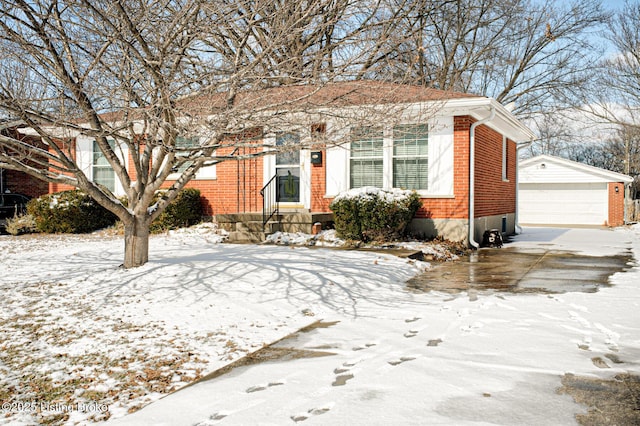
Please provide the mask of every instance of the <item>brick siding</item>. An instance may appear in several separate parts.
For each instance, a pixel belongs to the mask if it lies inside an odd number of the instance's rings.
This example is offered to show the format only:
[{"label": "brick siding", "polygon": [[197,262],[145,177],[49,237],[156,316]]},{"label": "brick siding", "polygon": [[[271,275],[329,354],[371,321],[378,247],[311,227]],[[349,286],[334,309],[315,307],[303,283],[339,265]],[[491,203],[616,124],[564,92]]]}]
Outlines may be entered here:
[{"label": "brick siding", "polygon": [[[262,212],[262,198],[260,194],[263,180],[263,157],[241,160],[226,160],[216,165],[216,179],[194,179],[187,184],[186,188],[195,188],[200,190],[203,203],[203,208],[205,216],[212,216],[216,214],[222,214],[244,212]],[[233,155],[243,156],[257,153],[262,150],[262,140],[255,140],[255,147],[247,146],[239,148],[235,153],[232,145],[217,149],[218,156]],[[172,185],[175,181],[166,181],[162,187],[167,188]]]},{"label": "brick siding", "polygon": [[[624,198],[625,188],[623,183],[615,182],[610,182],[608,185],[608,220],[607,225],[612,227],[624,225]],[[615,191],[617,187],[618,192]]]},{"label": "brick siding", "polygon": [[[508,152],[507,181],[502,180],[502,135],[486,126],[482,125],[476,128],[476,157],[475,216],[478,217],[511,213],[515,212],[515,171],[517,156],[515,143],[511,140],[507,142]],[[259,193],[263,183],[263,157],[242,160],[227,160],[216,165],[216,179],[194,179],[185,186],[199,189],[203,198],[204,213],[208,216],[218,214],[242,212],[260,212],[262,208],[262,198]],[[454,120],[454,143],[453,198],[422,198],[423,205],[415,217],[439,219],[463,219],[468,217],[469,211],[468,199],[469,195],[469,145],[470,127],[474,120],[471,116],[456,116]],[[311,212],[330,212],[329,207],[331,199],[326,198],[326,152],[322,151],[323,163],[311,165]],[[259,152],[262,148],[262,139],[255,139],[255,147],[245,146],[236,151],[234,155],[246,155]],[[49,184],[49,192],[55,192],[72,188],[67,185]],[[222,156],[232,154],[234,147],[232,143],[227,147],[218,149],[218,154]],[[130,173],[135,180],[135,168],[129,159]],[[168,188],[174,181],[166,181],[162,188]],[[611,218],[613,224],[618,216]],[[615,195],[610,190],[610,198]]]},{"label": "brick siding", "polygon": [[516,209],[516,145],[513,141],[507,140],[507,181],[503,181],[502,174],[503,136],[486,126],[481,125],[476,128],[475,149],[475,217],[480,217],[513,213]]}]

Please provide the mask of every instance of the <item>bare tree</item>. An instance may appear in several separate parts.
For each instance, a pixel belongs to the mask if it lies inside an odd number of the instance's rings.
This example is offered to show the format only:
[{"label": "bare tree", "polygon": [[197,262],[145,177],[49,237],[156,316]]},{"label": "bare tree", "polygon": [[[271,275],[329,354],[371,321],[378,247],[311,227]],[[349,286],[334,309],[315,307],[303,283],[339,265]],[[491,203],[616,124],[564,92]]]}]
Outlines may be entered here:
[{"label": "bare tree", "polygon": [[637,30],[640,26],[640,5],[636,2],[627,2],[622,10],[615,14],[609,22],[605,35],[614,50],[598,66],[583,100],[580,110],[589,115],[592,121],[600,126],[611,129],[610,136],[603,139],[596,154],[590,164],[634,176],[640,174],[640,165],[638,155],[639,148],[640,116],[640,34]]},{"label": "bare tree", "polygon": [[592,75],[592,71],[600,56],[591,36],[606,22],[607,14],[602,11],[600,0],[575,1],[565,6],[555,1],[533,2],[524,0],[387,0],[379,12],[379,24],[371,29],[379,35],[377,43],[368,47],[370,54],[361,67],[360,76],[391,74],[403,78],[410,77],[419,83],[443,89],[450,89],[490,96],[505,104],[514,102],[516,115],[527,117],[571,104],[576,99],[575,94]]},{"label": "bare tree", "polygon": [[[263,145],[263,138],[254,136],[293,126],[308,126],[322,121],[323,105],[344,106],[344,100],[359,96],[352,86],[342,86],[342,90],[323,91],[323,84],[349,72],[358,53],[353,50],[354,33],[360,37],[367,20],[361,21],[360,7],[347,0],[311,0],[302,2],[173,0],[148,1],[40,0],[0,0],[0,114],[15,119],[4,124],[21,127],[29,138],[0,135],[0,166],[23,171],[49,182],[80,188],[123,221],[125,232],[125,267],[140,266],[148,261],[149,225],[199,171],[222,161],[243,159],[276,153],[276,147]],[[126,196],[125,204],[81,167],[76,156],[80,141],[90,141],[104,165],[110,167]],[[393,102],[384,110],[345,110],[339,118],[335,109],[323,112],[336,122],[380,123],[380,116],[393,117]],[[383,86],[357,102],[375,104],[377,96],[391,99],[396,86]],[[327,135],[304,142],[314,145],[340,142],[341,138]],[[170,185],[157,202],[153,196],[170,181]],[[278,149],[300,149],[303,145],[278,147]],[[352,22],[359,22],[349,34]],[[260,89],[271,86],[269,93]],[[288,87],[293,82],[305,84]]]}]

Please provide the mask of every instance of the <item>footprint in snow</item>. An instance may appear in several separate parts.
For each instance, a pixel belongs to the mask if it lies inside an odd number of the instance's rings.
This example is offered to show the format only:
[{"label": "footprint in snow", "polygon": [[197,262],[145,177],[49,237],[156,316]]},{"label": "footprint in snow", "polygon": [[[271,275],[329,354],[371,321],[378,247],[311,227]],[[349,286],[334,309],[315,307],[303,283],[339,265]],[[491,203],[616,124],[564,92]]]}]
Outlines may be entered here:
[{"label": "footprint in snow", "polygon": [[355,376],[349,372],[349,368],[355,366],[361,360],[357,360],[353,361],[344,362],[341,367],[334,368],[334,374],[336,374],[336,379],[332,382],[332,386],[344,386],[348,380],[352,379]]},{"label": "footprint in snow", "polygon": [[362,350],[367,349],[373,346],[376,346],[376,343],[368,343],[363,346],[357,346],[352,348],[353,351],[358,351]]},{"label": "footprint in snow", "polygon": [[313,408],[309,410],[305,413],[297,414],[299,415],[294,415],[290,417],[295,423],[300,422],[306,420],[311,416],[320,415],[330,411],[331,407],[334,404],[329,404],[329,405],[322,407],[317,408]]},{"label": "footprint in snow", "polygon": [[595,327],[606,336],[605,343],[610,350],[616,352],[618,351],[618,346],[617,342],[621,335],[605,327],[599,323],[595,323]]},{"label": "footprint in snow", "polygon": [[609,354],[605,354],[604,356],[616,364],[620,364],[624,363],[616,354],[610,353]]},{"label": "footprint in snow", "polygon": [[602,358],[598,357],[594,357],[593,359],[592,357],[592,361],[595,366],[599,368],[610,368],[610,367]]},{"label": "footprint in snow", "polygon": [[437,339],[432,339],[428,341],[427,346],[434,347],[438,346],[439,344],[443,342],[441,338],[440,340],[439,338]]},{"label": "footprint in snow", "polygon": [[413,357],[402,357],[397,360],[392,361],[388,361],[388,365],[389,364],[393,366],[396,366],[402,363],[414,360],[417,358]]},{"label": "footprint in snow", "polygon": [[334,381],[333,383],[332,381],[332,386],[344,386],[348,380],[350,380],[354,378],[354,374],[340,374],[342,375],[337,375]]},{"label": "footprint in snow", "polygon": [[581,325],[586,328],[591,328],[591,323],[580,315],[574,311],[568,311],[569,315],[571,319],[577,322]]},{"label": "footprint in snow", "polygon": [[251,393],[261,391],[263,391],[270,387],[283,385],[285,383],[279,382],[271,382],[265,385],[258,385],[252,386],[246,389],[246,393]]},{"label": "footprint in snow", "polygon": [[420,317],[412,317],[414,318],[406,319],[405,320],[406,323],[410,323],[415,322],[421,319]]},{"label": "footprint in snow", "polygon": [[194,424],[194,426],[211,426],[221,420],[228,416],[227,415],[227,414],[223,412],[217,412],[209,416],[208,420],[202,421],[198,423]]},{"label": "footprint in snow", "polygon": [[419,332],[418,330],[409,330],[408,332],[404,334],[404,337],[407,338],[415,337]]}]

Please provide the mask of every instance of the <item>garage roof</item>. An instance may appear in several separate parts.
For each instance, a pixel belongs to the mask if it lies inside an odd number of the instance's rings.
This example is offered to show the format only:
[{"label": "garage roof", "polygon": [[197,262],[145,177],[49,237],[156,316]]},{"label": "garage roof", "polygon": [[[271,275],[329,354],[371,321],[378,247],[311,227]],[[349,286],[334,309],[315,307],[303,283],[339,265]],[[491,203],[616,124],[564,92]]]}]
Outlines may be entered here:
[{"label": "garage roof", "polygon": [[629,183],[634,180],[630,176],[558,157],[547,155],[541,155],[528,159],[524,160],[519,163],[519,182],[524,183],[575,183],[582,182],[586,183],[591,182],[622,182]]}]

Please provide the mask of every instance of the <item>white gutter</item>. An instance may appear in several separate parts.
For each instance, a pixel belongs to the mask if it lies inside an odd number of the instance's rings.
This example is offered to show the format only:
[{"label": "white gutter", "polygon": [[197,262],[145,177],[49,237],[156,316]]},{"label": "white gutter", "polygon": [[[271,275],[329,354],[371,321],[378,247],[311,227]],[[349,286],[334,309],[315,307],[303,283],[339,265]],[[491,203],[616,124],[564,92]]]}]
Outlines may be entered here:
[{"label": "white gutter", "polygon": [[475,130],[477,126],[484,124],[494,119],[496,114],[495,107],[491,105],[489,116],[473,123],[470,127],[470,155],[469,178],[469,227],[468,234],[469,244],[477,249],[479,245],[475,240],[475,205],[475,146]]},{"label": "white gutter", "polygon": [[519,153],[520,149],[525,148],[531,145],[534,141],[530,141],[524,143],[516,144],[516,157],[515,184],[516,188],[515,197],[515,216],[514,214],[515,232],[517,234],[522,234],[522,228],[519,224]]}]

